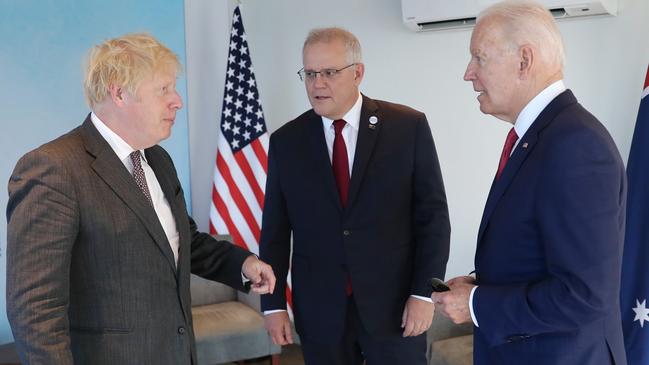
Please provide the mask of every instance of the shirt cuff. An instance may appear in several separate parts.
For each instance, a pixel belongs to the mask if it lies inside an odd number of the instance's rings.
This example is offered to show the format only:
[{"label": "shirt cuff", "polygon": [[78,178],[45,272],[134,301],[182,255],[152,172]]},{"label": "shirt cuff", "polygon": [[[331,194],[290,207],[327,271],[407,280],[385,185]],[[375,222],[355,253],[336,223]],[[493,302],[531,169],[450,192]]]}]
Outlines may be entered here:
[{"label": "shirt cuff", "polygon": [[476,327],[479,327],[477,319],[475,315],[474,310],[473,302],[474,294],[478,286],[476,286],[472,288],[470,295],[469,302],[469,306],[471,318],[473,322]]},{"label": "shirt cuff", "polygon": [[282,309],[278,309],[274,310],[268,310],[262,312],[264,313],[262,314],[267,315],[279,312],[286,312],[286,310]]},{"label": "shirt cuff", "polygon": [[432,303],[432,299],[430,297],[426,297],[417,295],[411,295],[411,297],[419,299],[427,302]]}]

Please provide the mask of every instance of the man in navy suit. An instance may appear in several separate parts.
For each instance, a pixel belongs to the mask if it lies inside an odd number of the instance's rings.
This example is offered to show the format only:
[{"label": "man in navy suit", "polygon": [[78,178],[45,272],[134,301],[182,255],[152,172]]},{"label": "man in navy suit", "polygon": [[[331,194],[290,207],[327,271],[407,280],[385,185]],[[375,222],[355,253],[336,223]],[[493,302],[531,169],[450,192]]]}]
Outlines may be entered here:
[{"label": "man in navy suit", "polygon": [[625,214],[626,186],[624,167],[615,144],[602,124],[580,105],[562,81],[563,49],[560,33],[550,13],[536,3],[511,1],[493,5],[480,15],[472,36],[470,50],[472,57],[464,77],[477,92],[481,111],[513,124],[487,200],[479,230],[475,262],[475,278],[468,276],[449,280],[451,291],[431,295],[439,308],[456,323],[474,321],[474,364],[551,364],[555,365],[626,364],[618,300]]},{"label": "man in navy suit", "polygon": [[431,276],[443,277],[448,256],[450,231],[448,212],[442,178],[433,140],[425,115],[406,106],[371,99],[359,93],[359,87],[364,74],[360,45],[354,34],[338,28],[314,29],[303,44],[303,69],[298,72],[305,85],[312,108],[272,134],[270,141],[268,175],[259,256],[273,267],[279,278],[275,294],[262,297],[262,307],[266,315],[266,326],[275,343],[282,345],[292,342],[291,327],[286,310],[285,280],[292,257],[292,293],[295,322],[307,364],[339,365],[366,364],[425,364],[426,343],[425,334],[431,323],[434,309],[429,282]]}]

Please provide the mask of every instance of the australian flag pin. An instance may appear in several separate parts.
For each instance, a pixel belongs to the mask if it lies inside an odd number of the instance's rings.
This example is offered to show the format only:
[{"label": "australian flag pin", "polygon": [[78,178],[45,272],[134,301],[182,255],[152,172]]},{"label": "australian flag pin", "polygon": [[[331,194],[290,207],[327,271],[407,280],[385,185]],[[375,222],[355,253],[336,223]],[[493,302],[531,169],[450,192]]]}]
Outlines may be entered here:
[{"label": "australian flag pin", "polygon": [[375,116],[370,116],[369,121],[370,124],[367,126],[372,130],[376,129],[376,125],[378,122],[378,118]]}]

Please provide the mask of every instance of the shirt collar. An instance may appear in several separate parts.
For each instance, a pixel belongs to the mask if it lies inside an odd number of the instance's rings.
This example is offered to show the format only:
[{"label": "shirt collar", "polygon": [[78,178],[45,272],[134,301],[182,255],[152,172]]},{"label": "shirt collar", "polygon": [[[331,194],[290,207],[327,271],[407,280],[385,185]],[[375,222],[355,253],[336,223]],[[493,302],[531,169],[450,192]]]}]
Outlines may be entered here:
[{"label": "shirt collar", "polygon": [[[359,129],[360,118],[362,103],[362,96],[359,91],[357,100],[350,110],[341,118],[355,130]],[[322,121],[325,128],[331,128],[332,124],[333,124],[334,120],[322,116]]]},{"label": "shirt collar", "polygon": [[[95,127],[117,155],[120,161],[123,161],[135,150],[125,141],[117,134],[113,131],[93,112],[91,114],[91,121]],[[146,158],[143,150],[139,150],[142,156],[146,162]]]},{"label": "shirt collar", "polygon": [[563,80],[558,80],[547,87],[531,100],[523,109],[519,114],[514,125],[514,128],[520,139],[523,136],[542,111],[546,108],[549,103],[560,94],[566,90]]}]

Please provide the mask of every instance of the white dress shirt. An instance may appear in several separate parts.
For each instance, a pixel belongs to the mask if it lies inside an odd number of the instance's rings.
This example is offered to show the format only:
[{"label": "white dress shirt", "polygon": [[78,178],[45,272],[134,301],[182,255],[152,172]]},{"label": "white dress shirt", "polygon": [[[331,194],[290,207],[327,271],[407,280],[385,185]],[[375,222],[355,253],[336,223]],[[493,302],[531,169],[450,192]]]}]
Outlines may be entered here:
[{"label": "white dress shirt", "polygon": [[[519,114],[514,124],[514,129],[519,137],[512,149],[512,155],[519,142],[539,115],[549,104],[553,100],[560,94],[566,90],[563,80],[558,80],[547,87],[531,100],[522,110]],[[471,290],[469,301],[469,307],[472,320],[475,326],[478,327],[478,322],[474,312],[473,300],[475,291],[477,286]]]},{"label": "white dress shirt", "polygon": [[[359,93],[357,100],[350,110],[342,118],[346,123],[341,133],[343,137],[348,156],[348,162],[350,178],[352,173],[354,159],[358,136],[362,103],[362,95]],[[329,156],[331,162],[332,162],[333,150],[333,145],[335,137],[335,128],[333,124],[334,120],[322,116],[323,128]]]},{"label": "white dress shirt", "polygon": [[[143,150],[140,150],[143,169],[155,212],[159,220],[171,247],[174,257],[176,266],[178,262],[179,236],[174,218],[169,204],[156,177],[154,172],[148,164]],[[109,128],[93,113],[91,113],[91,121],[100,134],[105,139],[129,172],[132,174],[133,166],[129,155],[135,150],[118,135]]]}]

